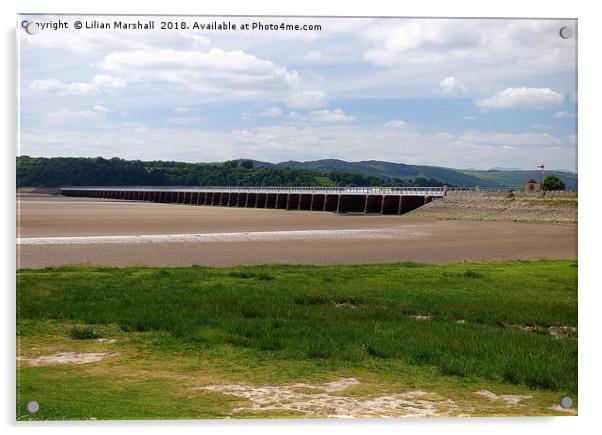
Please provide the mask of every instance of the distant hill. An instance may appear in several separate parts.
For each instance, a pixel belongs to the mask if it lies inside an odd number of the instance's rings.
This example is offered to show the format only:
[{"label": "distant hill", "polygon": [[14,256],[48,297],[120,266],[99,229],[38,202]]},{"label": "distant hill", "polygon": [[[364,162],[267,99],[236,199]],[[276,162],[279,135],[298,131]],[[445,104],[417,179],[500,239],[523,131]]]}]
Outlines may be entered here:
[{"label": "distant hill", "polygon": [[[501,171],[522,171],[522,169],[513,167],[493,167],[488,170],[496,171],[494,170]],[[472,169],[471,167],[471,170],[475,170],[477,169]]]},{"label": "distant hill", "polygon": [[289,161],[273,164],[262,162],[256,162],[256,166],[266,165],[278,167],[282,168],[287,167],[294,169],[308,170],[322,172],[336,171],[357,173],[363,175],[371,175],[385,179],[392,180],[396,178],[403,180],[419,178],[436,179],[455,186],[470,186],[479,185],[480,179],[474,176],[465,174],[456,170],[429,166],[408,165],[400,163],[394,163],[383,161],[371,161],[349,162],[333,159],[326,159],[322,160],[301,162],[295,161]]},{"label": "distant hill", "polygon": [[[255,166],[283,167],[324,172],[334,170],[361,174],[366,176],[370,175],[386,179],[398,178],[404,180],[419,178],[436,179],[451,185],[469,187],[479,186],[484,187],[495,187],[522,186],[530,177],[538,181],[541,173],[537,170],[525,171],[512,169],[470,170],[464,170],[433,166],[419,165],[409,165],[375,160],[352,162],[334,159],[325,159],[321,160],[301,162],[297,161],[288,161],[275,164],[256,161]],[[557,171],[545,171],[545,175],[556,175],[564,181],[568,189],[577,189],[577,174],[571,172]]]}]

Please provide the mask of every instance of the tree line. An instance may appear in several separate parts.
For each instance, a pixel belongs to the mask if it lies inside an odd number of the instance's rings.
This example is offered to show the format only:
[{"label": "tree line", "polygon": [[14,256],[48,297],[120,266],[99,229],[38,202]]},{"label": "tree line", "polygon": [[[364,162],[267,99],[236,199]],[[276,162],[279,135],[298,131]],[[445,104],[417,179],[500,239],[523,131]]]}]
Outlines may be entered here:
[{"label": "tree line", "polygon": [[401,178],[387,179],[369,175],[338,171],[321,172],[299,169],[258,166],[251,160],[233,160],[218,164],[208,163],[194,163],[155,161],[126,160],[115,157],[110,159],[100,157],[88,158],[58,157],[54,158],[17,156],[16,177],[17,187],[46,187],[95,185],[102,186],[119,185],[124,186],[149,185],[190,186],[350,186],[356,187],[371,186],[443,186],[442,181],[420,177],[409,181]]}]

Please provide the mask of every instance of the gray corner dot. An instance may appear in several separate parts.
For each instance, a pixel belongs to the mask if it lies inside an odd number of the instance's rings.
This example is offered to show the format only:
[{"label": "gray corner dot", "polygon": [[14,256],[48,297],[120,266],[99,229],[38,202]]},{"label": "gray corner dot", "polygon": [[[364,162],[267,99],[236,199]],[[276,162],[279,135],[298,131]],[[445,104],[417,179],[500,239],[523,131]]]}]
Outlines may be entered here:
[{"label": "gray corner dot", "polygon": [[572,28],[568,27],[565,26],[560,29],[559,33],[562,39],[568,39],[572,37],[573,33],[573,32]]},{"label": "gray corner dot", "polygon": [[568,396],[564,396],[560,401],[560,406],[565,409],[567,409],[572,408],[573,404],[573,402],[572,398]]},{"label": "gray corner dot", "polygon": [[38,402],[36,401],[29,401],[26,406],[27,411],[32,414],[37,412],[38,411],[40,407]]},{"label": "gray corner dot", "polygon": [[39,32],[39,27],[37,23],[33,22],[28,22],[25,28],[25,29],[28,34],[33,35]]}]

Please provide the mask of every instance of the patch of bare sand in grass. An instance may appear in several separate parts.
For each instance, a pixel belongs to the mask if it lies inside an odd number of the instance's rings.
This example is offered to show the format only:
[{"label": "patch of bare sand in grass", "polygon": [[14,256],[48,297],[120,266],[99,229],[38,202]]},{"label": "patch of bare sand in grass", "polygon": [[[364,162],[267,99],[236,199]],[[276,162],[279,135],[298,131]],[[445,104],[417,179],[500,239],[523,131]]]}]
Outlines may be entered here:
[{"label": "patch of bare sand in grass", "polygon": [[577,410],[574,408],[564,408],[558,404],[556,404],[552,406],[549,408],[555,411],[566,413],[574,415],[577,415]]},{"label": "patch of bare sand in grass", "polygon": [[358,308],[354,305],[350,303],[345,302],[343,303],[334,303],[334,307],[337,308],[346,308],[354,309]]},{"label": "patch of bare sand in grass", "polygon": [[523,332],[536,333],[547,335],[554,338],[567,338],[576,339],[577,332],[577,328],[573,326],[559,325],[554,325],[546,327],[544,326],[535,326],[515,324],[506,324],[505,327],[517,329],[523,331]]},{"label": "patch of bare sand in grass", "polygon": [[505,402],[507,406],[514,406],[521,405],[521,401],[532,398],[532,396],[522,395],[499,395],[487,390],[481,390],[474,393],[484,397],[492,401],[501,400]]},{"label": "patch of bare sand in grass", "polygon": [[341,378],[324,384],[297,383],[287,386],[258,386],[241,384],[219,385],[211,385],[199,388],[206,390],[239,397],[249,400],[249,405],[233,409],[234,413],[250,411],[284,410],[302,413],[308,416],[324,416],[338,418],[377,417],[424,417],[445,416],[458,409],[452,400],[436,400],[437,394],[420,391],[410,391],[367,398],[347,396],[332,393],[338,393],[360,383],[356,378]]},{"label": "patch of bare sand in grass", "polygon": [[572,338],[577,334],[577,328],[572,326],[549,326],[548,329],[548,335],[557,338],[569,337]]},{"label": "patch of bare sand in grass", "polygon": [[63,352],[51,355],[40,356],[36,358],[18,358],[18,361],[33,366],[35,366],[69,364],[83,364],[101,361],[107,357],[118,355],[118,352],[106,353],[87,353]]}]

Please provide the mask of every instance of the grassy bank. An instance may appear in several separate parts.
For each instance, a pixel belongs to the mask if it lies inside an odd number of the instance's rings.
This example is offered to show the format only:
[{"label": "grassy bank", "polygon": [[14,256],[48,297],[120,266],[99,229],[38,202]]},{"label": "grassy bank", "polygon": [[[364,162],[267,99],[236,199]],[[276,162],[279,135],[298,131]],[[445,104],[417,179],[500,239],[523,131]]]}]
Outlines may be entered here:
[{"label": "grassy bank", "polygon": [[[452,398],[462,412],[469,415],[548,413],[559,394],[577,394],[577,269],[575,261],[539,261],[428,266],[409,263],[382,265],[324,266],[263,266],[224,268],[122,268],[71,267],[18,271],[18,355],[25,361],[56,352],[106,352],[112,357],[88,364],[22,365],[18,385],[19,409],[35,395],[47,399],[40,413],[32,417],[19,411],[21,418],[105,418],[222,417],[232,415],[232,408],[242,400],[236,396],[197,390],[210,383],[239,382],[281,385],[304,381],[325,381],[342,375],[361,379],[361,385],[349,390],[360,396],[406,388],[425,388]],[[482,388],[533,396],[527,408],[508,408],[473,394]],[[234,416],[272,416],[263,412],[240,412]],[[139,400],[149,401],[149,407],[139,407]],[[282,411],[273,415],[296,415]],[[93,387],[96,399],[89,399]]]}]

